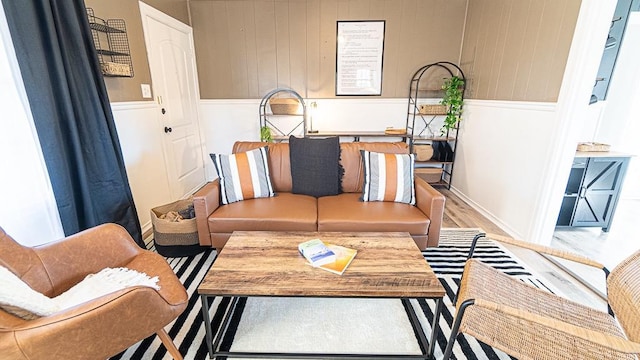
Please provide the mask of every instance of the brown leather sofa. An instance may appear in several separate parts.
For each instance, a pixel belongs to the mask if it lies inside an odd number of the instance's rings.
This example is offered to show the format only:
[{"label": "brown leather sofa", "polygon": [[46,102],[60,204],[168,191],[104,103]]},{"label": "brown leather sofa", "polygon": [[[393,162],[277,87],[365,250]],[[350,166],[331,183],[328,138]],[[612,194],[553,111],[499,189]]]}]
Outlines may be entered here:
[{"label": "brown leather sofa", "polygon": [[416,206],[391,202],[360,202],[363,182],[363,169],[360,150],[388,153],[408,153],[407,143],[373,142],[359,142],[341,143],[341,153],[340,162],[344,169],[342,181],[342,195],[318,197],[291,193],[292,183],[288,143],[235,142],[232,153],[243,152],[267,145],[272,184],[276,193],[275,197],[246,200],[224,205],[220,205],[220,188],[218,179],[207,184],[194,195],[194,204],[200,244],[221,249],[233,231],[310,231],[333,232],[376,232],[397,231],[410,233],[420,249],[437,246],[443,217],[445,197],[421,178],[415,177]]},{"label": "brown leather sofa", "polygon": [[160,290],[139,286],[124,289],[52,315],[31,320],[24,320],[0,309],[0,358],[4,360],[51,359],[105,359],[117,354],[139,341],[156,333],[175,360],[183,358],[163,328],[184,311],[188,301],[188,294],[164,258],[155,253],[139,248],[124,228],[114,224],[104,224],[55,242],[33,248],[22,246],[16,242],[0,228],[0,263],[36,290],[50,297],[54,297],[64,292],[91,274],[108,267],[125,267],[159,277]]}]

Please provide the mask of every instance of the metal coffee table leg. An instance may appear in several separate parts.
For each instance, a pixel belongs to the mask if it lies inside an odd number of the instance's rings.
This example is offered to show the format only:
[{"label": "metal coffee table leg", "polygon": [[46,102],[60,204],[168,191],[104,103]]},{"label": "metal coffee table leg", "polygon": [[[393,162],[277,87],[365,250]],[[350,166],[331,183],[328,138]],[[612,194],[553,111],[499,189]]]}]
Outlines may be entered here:
[{"label": "metal coffee table leg", "polygon": [[200,295],[202,305],[201,309],[203,318],[205,324],[206,338],[206,342],[209,355],[210,358],[213,358],[212,337],[211,321],[209,314],[208,295]]},{"label": "metal coffee table leg", "polygon": [[423,328],[418,319],[412,304],[409,299],[403,297],[402,301],[410,321],[417,335],[419,344],[424,354],[425,359],[433,359],[434,357],[435,342],[437,341],[437,333],[439,329],[439,325],[438,324],[441,313],[441,308],[442,298],[435,298],[436,306],[434,313],[430,341],[427,341]]},{"label": "metal coffee table leg", "polygon": [[[222,356],[218,350],[220,343],[225,335],[238,301],[239,297],[231,297],[229,303],[226,307],[227,309],[221,325],[217,327],[217,331],[214,339],[214,335],[209,314],[209,309],[208,298],[210,297],[215,298],[215,296],[206,295],[200,295],[202,303],[202,313],[205,324],[206,338],[207,349],[209,354],[209,358],[214,359],[218,356]],[[224,296],[219,306],[223,306],[224,300]]]},{"label": "metal coffee table leg", "polygon": [[437,340],[437,335],[440,328],[439,325],[439,319],[441,315],[442,305],[443,298],[436,298],[436,306],[434,314],[431,332],[431,339],[429,345],[429,349],[428,354],[431,358],[435,358],[434,355],[435,344]]}]

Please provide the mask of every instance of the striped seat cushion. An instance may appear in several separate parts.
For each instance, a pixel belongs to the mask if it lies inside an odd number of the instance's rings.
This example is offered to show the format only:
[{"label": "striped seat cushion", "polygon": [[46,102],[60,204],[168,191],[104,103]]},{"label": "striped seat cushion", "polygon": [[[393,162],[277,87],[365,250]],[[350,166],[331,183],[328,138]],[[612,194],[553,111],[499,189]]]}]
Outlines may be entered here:
[{"label": "striped seat cushion", "polygon": [[364,172],[364,181],[361,201],[385,201],[405,203],[415,205],[414,170],[414,154],[395,154],[379,153],[361,150]]},{"label": "striped seat cushion", "polygon": [[218,174],[220,180],[221,196],[221,203],[227,204],[243,200],[265,197],[271,197],[275,195],[271,182],[267,156],[267,146],[242,153],[238,153],[230,155],[210,154]]}]

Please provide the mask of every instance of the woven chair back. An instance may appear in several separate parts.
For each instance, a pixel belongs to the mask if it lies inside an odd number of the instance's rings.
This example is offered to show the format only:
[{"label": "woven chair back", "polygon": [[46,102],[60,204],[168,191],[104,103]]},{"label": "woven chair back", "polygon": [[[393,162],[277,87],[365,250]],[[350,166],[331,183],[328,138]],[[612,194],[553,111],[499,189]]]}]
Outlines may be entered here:
[{"label": "woven chair back", "polygon": [[619,322],[623,327],[628,338],[635,342],[640,342],[640,309],[640,250],[626,259],[615,268],[608,277],[607,283],[609,304],[613,310]]}]

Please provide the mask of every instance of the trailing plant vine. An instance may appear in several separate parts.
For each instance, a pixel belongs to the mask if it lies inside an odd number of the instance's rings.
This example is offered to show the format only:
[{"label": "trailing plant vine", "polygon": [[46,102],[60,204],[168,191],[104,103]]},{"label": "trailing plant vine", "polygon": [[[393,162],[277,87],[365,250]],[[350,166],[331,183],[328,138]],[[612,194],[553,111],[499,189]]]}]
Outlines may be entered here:
[{"label": "trailing plant vine", "polygon": [[442,88],[444,91],[444,95],[441,104],[446,106],[448,110],[442,127],[441,132],[443,135],[449,132],[449,130],[456,128],[458,123],[461,119],[463,102],[464,80],[457,76],[453,76],[444,81]]}]

